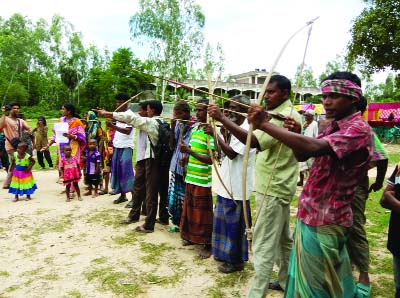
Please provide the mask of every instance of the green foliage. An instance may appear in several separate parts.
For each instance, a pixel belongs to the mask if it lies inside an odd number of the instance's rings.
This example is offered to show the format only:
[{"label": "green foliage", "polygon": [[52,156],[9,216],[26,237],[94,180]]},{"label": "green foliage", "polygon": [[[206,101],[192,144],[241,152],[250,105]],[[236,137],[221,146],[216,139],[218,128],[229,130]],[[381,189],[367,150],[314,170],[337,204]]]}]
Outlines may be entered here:
[{"label": "green foliage", "polygon": [[306,65],[304,65],[302,70],[302,65],[300,64],[297,68],[297,69],[294,80],[293,81],[293,85],[297,87],[305,87],[303,86],[310,87],[317,87],[317,83],[315,78],[313,72],[312,68]]},{"label": "green foliage", "polygon": [[364,72],[369,73],[390,68],[394,70],[400,70],[400,6],[398,1],[392,0],[372,0],[367,2],[367,6],[356,19],[351,30],[352,39],[348,47],[348,61],[358,64]]},{"label": "green foliage", "polygon": [[[195,59],[199,57],[199,53],[203,43],[203,35],[202,30],[205,23],[205,17],[200,8],[193,0],[139,0],[139,11],[131,17],[130,24],[132,36],[136,41],[149,44],[151,49],[149,55],[149,59],[153,61],[149,66],[162,77],[172,77],[180,79],[188,77],[188,70],[193,64]],[[163,95],[166,85],[160,82],[161,92]]]}]

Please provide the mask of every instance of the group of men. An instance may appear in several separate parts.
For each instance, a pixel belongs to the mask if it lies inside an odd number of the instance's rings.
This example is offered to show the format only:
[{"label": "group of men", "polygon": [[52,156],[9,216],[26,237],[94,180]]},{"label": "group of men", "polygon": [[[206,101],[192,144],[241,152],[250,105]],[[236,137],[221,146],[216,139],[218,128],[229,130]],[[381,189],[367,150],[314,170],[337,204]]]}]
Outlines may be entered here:
[{"label": "group of men", "polygon": [[[370,284],[361,276],[357,285],[353,280],[349,256],[346,247],[347,237],[353,224],[352,203],[356,189],[366,175],[373,152],[372,130],[362,118],[358,106],[362,97],[361,82],[357,76],[348,72],[338,72],[330,75],[321,83],[322,101],[330,124],[322,130],[317,138],[301,135],[302,119],[290,101],[291,83],[285,76],[273,75],[265,91],[265,107],[249,104],[249,98],[243,95],[235,96],[229,100],[229,116],[225,115],[217,105],[202,100],[196,103],[196,122],[191,118],[189,105],[181,100],[175,105],[170,137],[173,154],[169,167],[161,165],[154,155],[154,145],[159,142],[162,106],[158,101],[147,101],[140,107],[148,112],[146,116],[125,111],[112,113],[97,109],[99,116],[108,117],[140,129],[137,144],[138,155],[132,209],[124,223],[138,222],[142,211],[147,215],[144,224],[136,227],[137,232],[153,232],[155,223],[168,224],[170,219],[179,229],[184,245],[200,244],[204,246],[198,254],[204,258],[214,255],[215,260],[223,262],[218,268],[221,272],[228,273],[241,270],[248,259],[248,248],[244,218],[245,212],[250,219],[250,209],[244,210],[240,201],[249,199],[251,189],[255,192],[257,211],[253,231],[253,249],[255,276],[247,297],[265,297],[268,289],[285,291],[285,297],[370,297]],[[293,236],[290,230],[290,204],[296,190],[298,171],[298,161],[304,161],[315,158],[307,181],[299,198],[296,227]],[[249,154],[248,173],[255,173],[254,190],[251,174],[247,178],[246,197],[242,198],[241,174],[249,123],[253,125],[254,131],[251,137],[251,150]],[[217,146],[221,149],[223,158],[220,168],[221,181],[217,181],[214,191],[217,195],[214,211],[211,186],[213,177],[211,166]],[[207,114],[224,126],[217,132],[207,123]],[[278,280],[271,282],[272,269],[276,262],[279,267]],[[284,115],[283,119],[274,115]]]}]

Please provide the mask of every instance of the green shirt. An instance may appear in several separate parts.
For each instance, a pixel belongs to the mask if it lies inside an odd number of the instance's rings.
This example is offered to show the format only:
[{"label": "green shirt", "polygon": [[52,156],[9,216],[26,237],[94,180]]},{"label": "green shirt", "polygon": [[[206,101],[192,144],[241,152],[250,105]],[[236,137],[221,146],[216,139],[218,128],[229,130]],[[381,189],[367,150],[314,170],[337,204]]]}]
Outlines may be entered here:
[{"label": "green shirt", "polygon": [[[296,190],[297,179],[298,175],[298,162],[295,157],[293,151],[288,147],[261,130],[256,130],[254,133],[260,146],[261,151],[257,156],[255,170],[255,191],[264,195],[266,191],[266,186],[273,172],[273,176],[266,194],[267,195],[281,198],[285,204],[289,204]],[[297,122],[302,123],[302,118],[292,105],[291,100],[287,100],[270,112],[279,113],[284,115],[293,117]],[[279,127],[283,127],[283,121],[272,118],[270,122]],[[277,159],[276,167],[274,171],[274,165]],[[283,145],[278,157],[281,144]]]},{"label": "green shirt", "polygon": [[[211,165],[206,164],[200,161],[191,155],[190,154],[187,168],[187,172],[185,180],[186,184],[187,183],[204,187],[211,187],[212,181],[212,169]],[[193,152],[201,154],[208,155],[209,151],[208,152],[207,138],[210,138],[210,146],[213,151],[214,147],[214,141],[213,137],[208,135],[204,133],[203,129],[198,126],[193,128],[190,139],[189,144]]]}]

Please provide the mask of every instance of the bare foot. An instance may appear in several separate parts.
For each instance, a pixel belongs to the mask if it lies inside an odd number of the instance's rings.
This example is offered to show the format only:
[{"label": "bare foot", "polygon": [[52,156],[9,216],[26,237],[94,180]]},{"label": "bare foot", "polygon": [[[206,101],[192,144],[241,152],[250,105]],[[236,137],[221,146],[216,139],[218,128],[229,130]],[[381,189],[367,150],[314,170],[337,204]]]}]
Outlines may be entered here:
[{"label": "bare foot", "polygon": [[202,259],[206,259],[210,257],[212,253],[211,252],[211,247],[209,246],[204,246],[204,248],[199,251],[199,257]]},{"label": "bare foot", "polygon": [[31,199],[30,195],[29,197],[28,195],[25,200],[28,201],[32,200]]},{"label": "bare foot", "polygon": [[183,239],[182,241],[182,245],[185,246],[189,246],[194,244],[191,242],[191,241]]},{"label": "bare foot", "polygon": [[12,202],[18,202],[20,200],[18,198],[14,198],[13,200],[12,198]]},{"label": "bare foot", "polygon": [[80,201],[84,200],[82,198],[82,197],[79,196],[78,199]]},{"label": "bare foot", "polygon": [[91,191],[86,191],[88,192],[83,193],[83,196],[88,196],[92,194]]},{"label": "bare foot", "polygon": [[98,197],[100,195],[98,193],[94,193],[92,196],[92,198]]},{"label": "bare foot", "polygon": [[68,198],[67,197],[66,202],[70,202],[71,200],[72,199]]}]

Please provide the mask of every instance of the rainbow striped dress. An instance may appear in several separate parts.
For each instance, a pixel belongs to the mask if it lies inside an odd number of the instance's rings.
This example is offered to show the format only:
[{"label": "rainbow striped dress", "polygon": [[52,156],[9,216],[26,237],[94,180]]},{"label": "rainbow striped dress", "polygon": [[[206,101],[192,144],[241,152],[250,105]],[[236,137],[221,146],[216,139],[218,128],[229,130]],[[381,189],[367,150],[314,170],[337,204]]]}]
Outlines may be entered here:
[{"label": "rainbow striped dress", "polygon": [[26,153],[24,157],[20,159],[17,152],[14,153],[15,167],[13,171],[11,183],[8,192],[17,195],[32,195],[37,188],[37,186],[33,178],[32,171],[24,171],[28,168],[30,161],[29,162],[30,155]]}]

